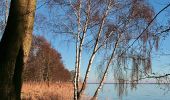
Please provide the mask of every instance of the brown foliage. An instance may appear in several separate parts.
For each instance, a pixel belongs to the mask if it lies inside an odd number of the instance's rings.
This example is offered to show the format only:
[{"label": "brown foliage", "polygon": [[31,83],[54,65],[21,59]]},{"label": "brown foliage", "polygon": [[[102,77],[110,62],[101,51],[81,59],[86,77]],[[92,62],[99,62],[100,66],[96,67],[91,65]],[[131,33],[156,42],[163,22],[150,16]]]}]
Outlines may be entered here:
[{"label": "brown foliage", "polygon": [[71,76],[71,75],[68,70],[64,68],[64,65],[62,61],[61,62],[62,57],[61,57],[60,53],[59,53],[53,48],[50,45],[44,37],[40,36],[36,37],[37,36],[34,36],[32,44],[32,46],[29,58],[28,63],[26,66],[25,72],[24,75],[24,79],[27,81],[66,81],[70,80]]},{"label": "brown foliage", "polygon": [[144,0],[133,0],[132,4],[131,13],[131,17],[133,18],[137,18],[135,19],[140,18],[144,18],[144,20],[147,20],[145,21],[150,22],[152,20],[154,13],[152,9],[150,9],[152,8],[147,5],[146,4]]}]

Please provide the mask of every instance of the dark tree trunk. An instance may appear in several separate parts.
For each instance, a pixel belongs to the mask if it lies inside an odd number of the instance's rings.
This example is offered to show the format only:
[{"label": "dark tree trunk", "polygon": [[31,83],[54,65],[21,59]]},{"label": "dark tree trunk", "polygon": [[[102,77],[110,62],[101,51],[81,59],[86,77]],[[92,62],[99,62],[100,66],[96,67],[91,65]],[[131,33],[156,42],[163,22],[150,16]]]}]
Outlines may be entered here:
[{"label": "dark tree trunk", "polygon": [[[22,80],[22,74],[23,66],[26,61],[26,58],[29,53],[29,48],[30,42],[28,42],[27,38],[27,34],[32,34],[34,18],[34,16],[36,0],[11,0],[9,15],[6,28],[5,27],[5,31],[0,43],[0,99],[5,100],[20,100],[21,85],[22,83],[21,78]],[[28,46],[25,45],[27,44]]]},{"label": "dark tree trunk", "polygon": [[22,80],[22,75],[24,64],[23,59],[24,55],[22,47],[21,47],[18,54],[15,66],[14,74],[13,79],[13,83],[15,87],[15,90],[16,100],[20,100],[21,94]]}]

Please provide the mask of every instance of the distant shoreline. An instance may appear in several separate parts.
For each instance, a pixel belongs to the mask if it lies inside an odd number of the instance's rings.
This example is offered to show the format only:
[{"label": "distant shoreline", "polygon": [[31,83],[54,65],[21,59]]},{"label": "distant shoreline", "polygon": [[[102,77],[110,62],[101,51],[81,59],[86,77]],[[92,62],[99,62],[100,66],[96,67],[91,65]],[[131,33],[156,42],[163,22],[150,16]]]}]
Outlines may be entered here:
[{"label": "distant shoreline", "polygon": [[[170,84],[170,83],[136,83],[139,84]],[[103,83],[106,84],[124,84],[122,83]],[[100,84],[98,83],[86,83],[89,84]],[[132,84],[130,83],[124,83],[127,84]]]}]

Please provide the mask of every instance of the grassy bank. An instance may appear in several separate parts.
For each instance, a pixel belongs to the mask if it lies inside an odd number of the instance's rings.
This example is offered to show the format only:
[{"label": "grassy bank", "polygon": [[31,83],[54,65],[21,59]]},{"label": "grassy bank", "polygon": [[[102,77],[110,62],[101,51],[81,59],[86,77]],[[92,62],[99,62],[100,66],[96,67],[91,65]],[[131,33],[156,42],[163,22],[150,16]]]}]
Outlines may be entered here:
[{"label": "grassy bank", "polygon": [[22,100],[72,100],[73,96],[73,84],[71,83],[50,83],[49,86],[45,83],[24,83],[22,89]]},{"label": "grassy bank", "polygon": [[[38,83],[34,82],[28,83],[29,82],[25,83],[24,82],[22,89],[22,100],[73,100],[73,84],[71,82],[61,83],[50,83],[49,85],[45,83]],[[83,100],[89,100],[89,97],[85,96],[84,95]]]}]

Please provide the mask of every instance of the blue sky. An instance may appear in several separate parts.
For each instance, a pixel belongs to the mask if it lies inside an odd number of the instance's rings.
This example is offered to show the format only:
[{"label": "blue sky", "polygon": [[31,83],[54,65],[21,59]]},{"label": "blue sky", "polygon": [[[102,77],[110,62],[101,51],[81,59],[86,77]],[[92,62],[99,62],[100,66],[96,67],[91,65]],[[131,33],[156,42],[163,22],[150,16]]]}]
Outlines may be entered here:
[{"label": "blue sky", "polygon": [[[170,55],[161,55],[163,56],[157,55],[153,55],[153,71],[156,72],[166,73],[170,72],[170,66],[169,57]],[[160,53],[170,54],[170,37],[169,35],[166,39],[165,37],[165,40],[160,41],[160,46],[158,52],[154,52],[154,54],[162,54]],[[157,14],[159,12],[157,11],[161,11],[159,10],[164,7],[169,3],[170,3],[170,1],[168,0],[149,0],[151,5],[153,5],[153,6]],[[170,17],[170,6],[169,8],[160,14],[157,18],[158,23],[163,24],[161,25],[167,24],[168,20]]]},{"label": "blue sky", "polygon": [[[46,38],[50,41],[51,41],[53,47],[60,53],[61,53],[62,57],[64,63],[66,68],[70,70],[74,70],[75,58],[75,46],[74,44],[67,41],[63,41],[64,39],[63,37],[59,36],[53,37],[55,36],[50,35],[46,35]],[[166,73],[170,72],[170,67],[169,56],[160,56],[159,54],[163,53],[170,54],[170,36],[169,36],[164,39],[166,40],[161,40],[160,44],[159,51],[156,52],[155,50],[153,53],[153,59],[152,57],[153,62],[152,65],[154,74],[155,73]],[[156,14],[158,12],[170,2],[169,0],[148,0],[151,5],[154,9]],[[169,9],[168,9],[159,15],[156,20],[161,24],[163,25],[167,24],[168,17],[170,20],[170,6]],[[96,77],[96,70],[95,72],[93,68],[91,74],[90,72],[91,78],[89,80],[90,82],[94,82]],[[86,58],[83,58],[82,63],[84,65],[86,65],[86,63],[85,63],[87,59],[86,54],[88,51],[82,55]],[[81,71],[84,75],[86,68],[82,68]],[[36,11],[43,11],[44,13],[44,9],[42,8]],[[110,81],[111,79],[112,78],[107,79]],[[37,31],[34,32],[37,33]],[[96,62],[97,64],[97,61]]]}]

